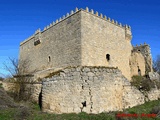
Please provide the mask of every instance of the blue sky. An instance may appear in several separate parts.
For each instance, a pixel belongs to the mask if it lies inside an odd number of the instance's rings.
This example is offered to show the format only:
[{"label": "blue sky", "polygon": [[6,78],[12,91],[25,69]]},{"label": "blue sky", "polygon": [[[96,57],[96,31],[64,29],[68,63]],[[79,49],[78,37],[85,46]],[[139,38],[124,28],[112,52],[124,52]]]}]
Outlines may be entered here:
[{"label": "blue sky", "polygon": [[76,7],[85,9],[87,5],[89,8],[99,12],[123,24],[127,24],[131,26],[132,30],[132,36],[133,34],[132,43],[134,45],[144,43],[150,44],[152,56],[154,59],[160,52],[160,1],[158,0],[42,0],[10,0],[4,1],[6,0],[1,0],[0,3],[0,76],[7,73],[3,69],[3,63],[7,62],[8,57],[18,58],[19,50],[19,46],[20,42],[32,35],[38,28],[42,29],[49,24],[72,10],[74,10]]}]

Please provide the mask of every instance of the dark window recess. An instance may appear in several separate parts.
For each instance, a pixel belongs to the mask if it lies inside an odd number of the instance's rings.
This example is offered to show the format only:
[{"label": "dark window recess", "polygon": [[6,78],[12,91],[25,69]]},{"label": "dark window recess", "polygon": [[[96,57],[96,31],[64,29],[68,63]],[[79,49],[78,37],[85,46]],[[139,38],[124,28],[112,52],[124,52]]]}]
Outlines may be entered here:
[{"label": "dark window recess", "polygon": [[141,51],[139,50],[138,50],[139,52]]},{"label": "dark window recess", "polygon": [[141,76],[141,71],[142,70],[138,69],[138,75]]},{"label": "dark window recess", "polygon": [[51,57],[49,56],[48,58],[48,62],[51,62]]},{"label": "dark window recess", "polygon": [[110,55],[108,54],[106,54],[106,58],[108,62],[110,59]]},{"label": "dark window recess", "polygon": [[39,44],[40,44],[40,40],[38,40],[34,42],[34,44],[35,46]]},{"label": "dark window recess", "polygon": [[86,107],[86,101],[85,101],[83,102],[82,103],[83,107]]}]

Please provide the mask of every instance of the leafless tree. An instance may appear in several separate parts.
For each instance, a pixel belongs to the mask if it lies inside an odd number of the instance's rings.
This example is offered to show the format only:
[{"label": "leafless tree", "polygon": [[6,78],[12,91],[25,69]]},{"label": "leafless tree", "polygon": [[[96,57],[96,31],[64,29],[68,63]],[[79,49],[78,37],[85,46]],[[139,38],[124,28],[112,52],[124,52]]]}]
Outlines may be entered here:
[{"label": "leafless tree", "polygon": [[17,93],[16,93],[12,96],[17,99],[15,100],[25,100],[29,99],[30,94],[30,93],[31,92],[27,91],[29,93],[27,96],[25,93],[26,86],[27,84],[25,83],[29,82],[30,76],[31,76],[29,72],[28,73],[29,63],[30,65],[29,60],[20,60],[13,58],[9,58],[9,63],[11,64],[8,64],[4,63],[4,67],[6,71],[10,73],[10,77],[15,79],[14,80],[13,82],[15,83],[15,86]]},{"label": "leafless tree", "polygon": [[157,55],[156,59],[153,61],[153,69],[154,71],[159,73],[160,75],[160,55]]},{"label": "leafless tree", "polygon": [[30,60],[19,60],[15,58],[9,58],[9,64],[5,63],[4,62],[4,66],[5,70],[9,72],[11,76],[11,77],[24,75],[28,73],[29,61]]}]

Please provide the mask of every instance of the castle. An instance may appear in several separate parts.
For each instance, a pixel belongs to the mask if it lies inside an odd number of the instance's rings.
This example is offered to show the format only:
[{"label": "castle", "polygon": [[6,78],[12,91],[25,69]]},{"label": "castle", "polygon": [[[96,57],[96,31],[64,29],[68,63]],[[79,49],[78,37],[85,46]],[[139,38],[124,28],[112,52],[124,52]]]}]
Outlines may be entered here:
[{"label": "castle", "polygon": [[[150,53],[150,49],[149,45],[145,44],[138,46],[132,47],[131,42],[132,36],[131,27],[127,25],[123,25],[112,19],[87,8],[85,10],[76,8],[75,11],[72,11],[58,20],[45,27],[43,31],[39,29],[30,37],[24,41],[20,45],[20,60],[22,61],[28,59],[30,62],[27,73],[32,73],[39,76],[39,77],[44,78],[40,75],[50,70],[54,71],[61,70],[59,73],[54,75],[51,80],[44,80],[43,85],[42,94],[42,98],[44,111],[51,111],[59,113],[68,112],[78,112],[82,111],[95,113],[109,110],[119,110],[127,107],[136,105],[139,103],[143,103],[143,98],[140,93],[132,88],[128,87],[124,88],[124,86],[130,86],[130,84],[126,81],[131,80],[132,75],[146,75],[152,71],[152,59]],[[119,97],[110,99],[111,101],[115,99],[115,106],[110,108],[103,106],[105,102],[102,104],[103,110],[97,106],[97,109],[94,105],[98,98],[93,98],[98,94],[103,93],[105,94],[105,90],[112,91],[110,92],[103,96],[107,100],[99,100],[101,101],[108,101],[107,95],[113,93],[111,87],[106,88],[110,83],[118,81],[123,86],[118,88],[121,93],[132,91],[133,94],[139,96],[136,100],[133,97],[131,102],[126,103],[126,101],[130,96],[125,97],[125,100],[123,102]],[[75,100],[72,104],[70,98],[76,98],[75,96],[79,96],[77,98],[79,101]],[[88,90],[89,95],[87,94],[79,94],[86,90],[84,88]],[[102,85],[95,88],[96,84],[99,80],[103,80],[98,85]],[[92,90],[97,92],[96,95],[90,94]],[[67,98],[63,97],[68,94],[73,97]],[[74,90],[68,90],[71,86]],[[91,105],[88,109],[87,105]],[[90,84],[89,80],[93,81]],[[66,81],[64,80],[70,80],[70,82]],[[84,109],[86,106],[86,111]],[[106,83],[106,79],[108,80]],[[56,82],[53,81],[60,81]]]},{"label": "castle", "polygon": [[41,71],[50,68],[56,69],[57,68],[64,68],[68,66],[95,66],[118,67],[122,71],[123,75],[130,80],[132,76],[138,74],[138,70],[141,71],[141,76],[148,72],[152,71],[152,66],[150,53],[150,49],[148,45],[141,45],[138,47],[132,47],[131,42],[132,36],[131,29],[128,25],[122,26],[121,24],[114,20],[101,14],[99,15],[97,11],[95,14],[93,10],[89,11],[87,7],[86,10],[76,8],[76,10],[69,13],[58,20],[45,27],[43,31],[37,30],[31,37],[24,41],[20,45],[20,60],[27,59],[31,61],[29,68],[29,72],[36,70],[37,71]]}]

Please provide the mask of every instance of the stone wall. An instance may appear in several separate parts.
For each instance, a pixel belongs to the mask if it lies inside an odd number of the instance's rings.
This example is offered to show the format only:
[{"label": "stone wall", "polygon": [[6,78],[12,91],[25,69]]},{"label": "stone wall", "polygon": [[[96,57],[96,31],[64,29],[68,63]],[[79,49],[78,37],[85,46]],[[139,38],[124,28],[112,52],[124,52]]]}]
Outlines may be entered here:
[{"label": "stone wall", "polygon": [[[64,16],[58,20],[45,27],[43,31],[37,30],[34,35],[29,38],[21,43],[20,48],[20,57],[21,61],[26,60],[30,61],[30,65],[28,67],[28,72],[32,72],[46,70],[51,68],[55,69],[60,68],[64,68],[68,66],[75,66],[79,65],[84,66],[100,66],[117,67],[123,72],[121,73],[130,80],[131,79],[130,72],[129,62],[129,58],[131,54],[131,49],[132,49],[130,41],[132,37],[131,28],[128,26],[122,26],[122,24],[112,19],[112,20],[108,17],[102,15],[97,12],[95,14],[93,10],[89,11],[87,7],[86,10],[80,9],[81,10],[76,9],[75,11],[71,11],[71,13]],[[107,54],[109,55],[109,60],[105,59]]]},{"label": "stone wall", "polygon": [[29,70],[27,71],[31,72],[41,70],[45,70],[49,68],[58,68],[76,65],[80,65],[81,61],[81,42],[80,38],[81,34],[81,28],[80,30],[81,25],[80,23],[81,19],[80,10],[75,13],[70,15],[64,19],[59,21],[60,22],[53,23],[43,30],[45,31],[39,31],[41,30],[36,31],[34,35],[29,38],[25,41],[21,43],[20,48],[20,57],[21,61],[26,60],[30,61]]},{"label": "stone wall", "polygon": [[[123,27],[117,24],[114,23],[116,23],[113,19],[111,23],[110,18],[106,18],[110,20],[107,20],[101,16],[103,16],[104,15],[99,16],[97,13],[97,15],[89,14],[88,12],[82,11],[81,14],[81,30],[82,50],[82,66],[100,66],[117,67],[123,72],[121,73],[130,80],[131,79],[130,72],[129,59],[131,55],[132,45],[131,47],[131,42],[130,42],[132,37],[131,30],[128,28]],[[109,54],[109,60],[107,60],[106,55]]]},{"label": "stone wall", "polygon": [[131,76],[138,75],[143,75],[141,76],[145,75],[145,60],[143,55],[139,52],[132,52],[131,55],[130,62]]},{"label": "stone wall", "polygon": [[84,111],[82,112],[93,113],[98,113],[111,111],[122,110],[125,108],[131,107],[140,104],[144,103],[144,97],[141,92],[140,92],[135,88],[130,86],[130,82],[122,75],[121,71],[115,68],[99,67],[74,67],[70,68],[67,68],[63,70],[56,72],[54,76],[51,78],[44,79],[42,85],[42,109],[44,112],[63,113],[71,113],[73,112],[78,113]]},{"label": "stone wall", "polygon": [[145,62],[145,74],[147,74],[147,76],[149,72],[153,72],[152,65],[152,58],[150,49],[149,45],[145,44],[142,45],[142,44],[139,46],[137,46],[133,47],[132,53],[133,52],[138,52],[142,54],[144,58]]},{"label": "stone wall", "polygon": [[[29,100],[33,102],[39,103],[39,98],[41,90],[42,84],[41,82],[37,83],[39,82],[35,83],[25,83],[24,97],[25,96],[29,97]],[[8,92],[17,93],[18,93],[19,89],[19,87],[16,83],[7,81],[7,82],[4,81],[2,82],[4,90]]]}]

